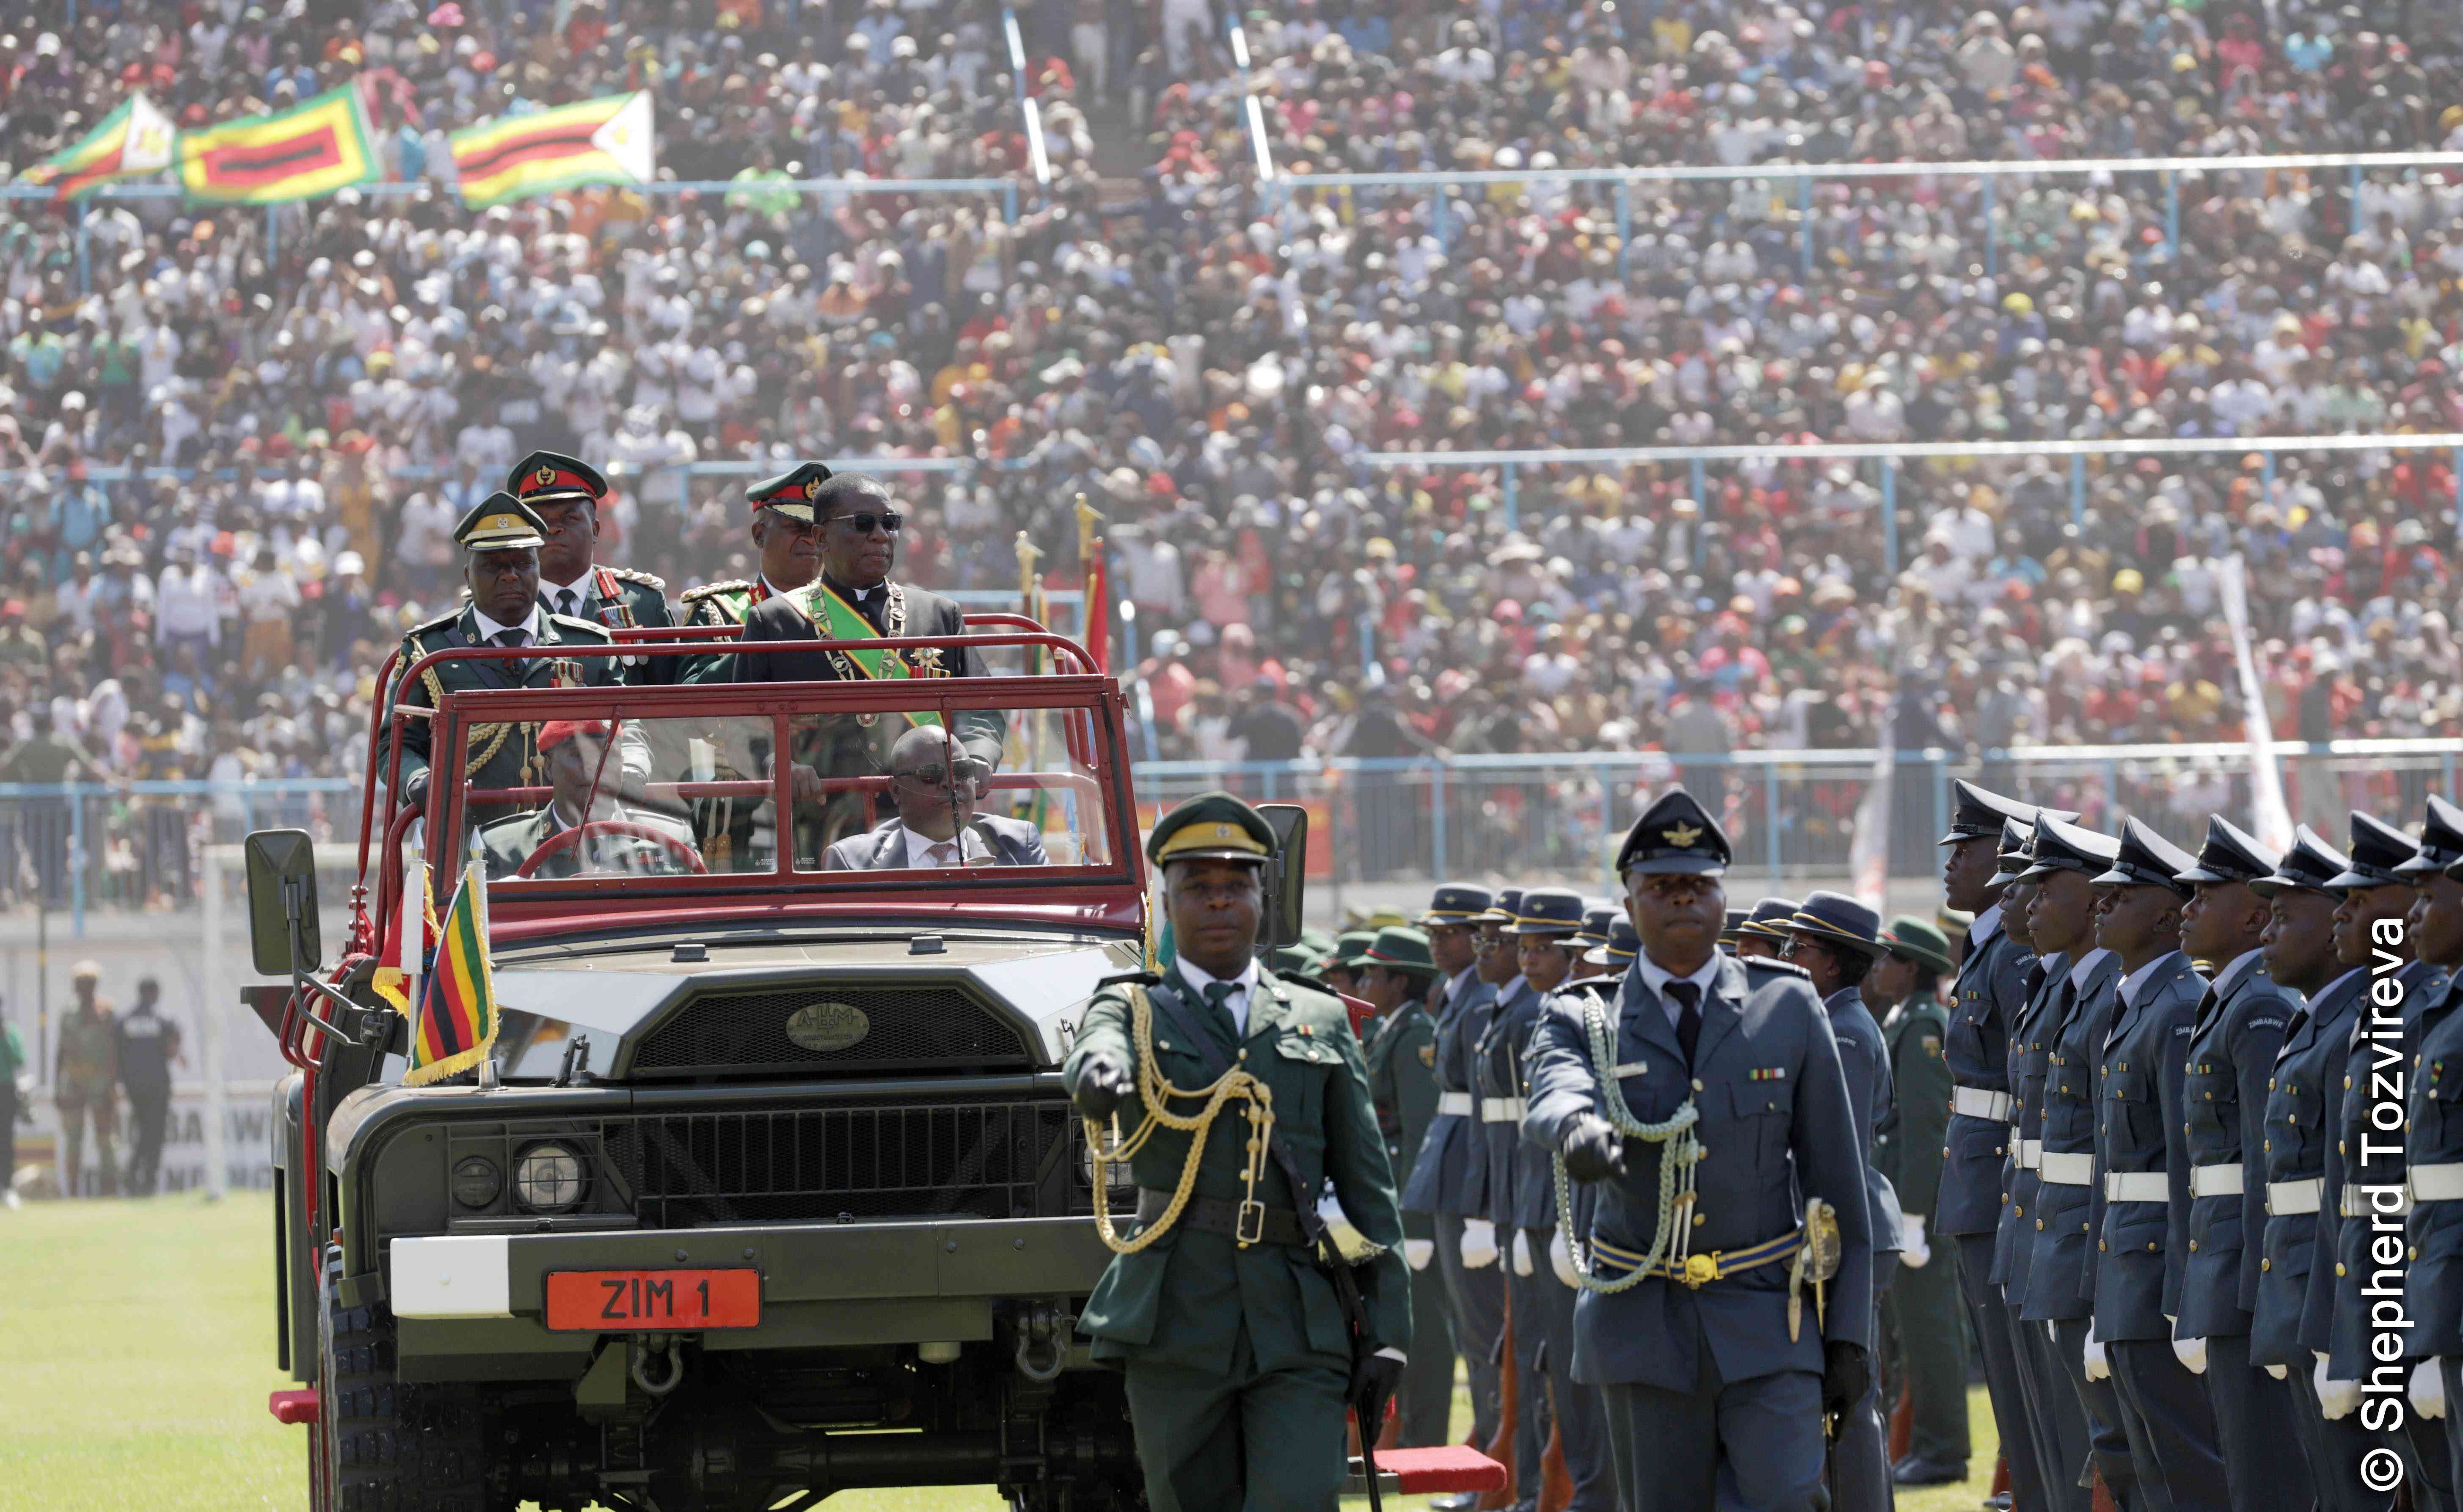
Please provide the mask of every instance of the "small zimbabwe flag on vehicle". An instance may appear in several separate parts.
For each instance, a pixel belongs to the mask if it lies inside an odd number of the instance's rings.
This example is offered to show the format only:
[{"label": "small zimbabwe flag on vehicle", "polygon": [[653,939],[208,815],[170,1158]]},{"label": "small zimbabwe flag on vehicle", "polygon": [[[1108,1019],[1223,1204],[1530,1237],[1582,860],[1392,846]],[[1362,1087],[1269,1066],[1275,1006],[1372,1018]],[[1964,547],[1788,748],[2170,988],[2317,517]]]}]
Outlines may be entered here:
[{"label": "small zimbabwe flag on vehicle", "polygon": [[499,1006],[494,997],[488,938],[487,893],[483,861],[474,857],[440,925],[435,955],[410,1041],[408,1065],[402,1084],[409,1087],[430,1084],[478,1065],[493,1048],[498,1033]]},{"label": "small zimbabwe flag on vehicle", "polygon": [[22,173],[21,183],[54,187],[55,199],[73,199],[110,184],[167,169],[173,161],[177,132],[173,122],[142,94],[133,94],[83,138]]},{"label": "small zimbabwe flag on vehicle", "polygon": [[236,120],[180,136],[178,161],[183,185],[191,198],[221,203],[272,204],[318,197],[376,180],[381,175],[362,100],[356,85],[346,85],[315,97],[288,112]]},{"label": "small zimbabwe flag on vehicle", "polygon": [[654,98],[644,90],[487,121],[452,133],[449,142],[464,204],[473,209],[559,191],[581,185],[646,183],[655,176]]}]

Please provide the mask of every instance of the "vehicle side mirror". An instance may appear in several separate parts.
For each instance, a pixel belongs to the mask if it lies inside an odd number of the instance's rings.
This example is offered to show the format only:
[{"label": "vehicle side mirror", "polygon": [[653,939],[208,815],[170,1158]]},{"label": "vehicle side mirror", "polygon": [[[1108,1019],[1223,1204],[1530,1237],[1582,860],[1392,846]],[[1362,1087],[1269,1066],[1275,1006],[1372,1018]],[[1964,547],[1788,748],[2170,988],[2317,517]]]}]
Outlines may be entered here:
[{"label": "vehicle side mirror", "polygon": [[1297,944],[1302,933],[1308,813],[1299,803],[1268,803],[1256,804],[1256,810],[1276,834],[1276,849],[1266,867],[1265,887],[1266,895],[1260,945],[1272,949]]},{"label": "vehicle side mirror", "polygon": [[245,851],[253,967],[259,975],[287,977],[316,971],[322,963],[313,840],[303,829],[253,831],[245,838]]}]

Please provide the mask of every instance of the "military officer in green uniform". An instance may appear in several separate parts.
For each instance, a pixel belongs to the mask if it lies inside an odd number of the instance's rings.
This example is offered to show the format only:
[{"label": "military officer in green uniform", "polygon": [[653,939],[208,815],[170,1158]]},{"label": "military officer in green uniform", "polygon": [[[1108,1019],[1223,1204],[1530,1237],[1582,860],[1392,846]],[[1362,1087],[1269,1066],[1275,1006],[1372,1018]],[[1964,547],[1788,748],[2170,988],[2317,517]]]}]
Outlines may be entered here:
[{"label": "military officer in green uniform", "polygon": [[1947,938],[1937,927],[1912,915],[1894,916],[1881,937],[1887,951],[1865,979],[1867,1003],[1884,1016],[1882,1029],[1897,1095],[1876,1132],[1873,1164],[1892,1183],[1900,1202],[1903,1229],[1898,1271],[1882,1303],[1883,1405],[1891,1409],[1904,1381],[1913,1402],[1910,1452],[1892,1466],[1892,1480],[1903,1486],[1963,1481],[1970,1451],[1966,1365],[1954,1247],[1933,1248],[1927,1227],[1938,1193],[1952,1084],[1943,1048],[1950,1017],[1939,996],[1939,982],[1956,973]]},{"label": "military officer in green uniform", "polygon": [[[534,450],[511,469],[505,490],[527,505],[541,521],[543,540],[538,550],[538,597],[543,607],[553,613],[591,621],[604,628],[670,627],[676,623],[662,580],[651,574],[597,563],[599,507],[609,490],[605,478],[587,463],[554,452]],[[676,681],[682,658],[647,656],[627,668],[626,682],[667,685]]]},{"label": "military officer in green uniform", "polygon": [[99,1194],[117,1195],[119,1169],[114,1149],[118,1129],[119,1038],[114,1005],[97,996],[101,968],[93,961],[78,962],[72,974],[75,1005],[62,1019],[55,1047],[54,1095],[61,1120],[62,1145],[57,1171],[63,1196],[80,1195],[85,1124],[91,1120],[98,1160]]},{"label": "military officer in green uniform", "polygon": [[[1115,979],[1097,992],[1062,1074],[1081,1114],[1132,1141],[1140,1216],[1079,1319],[1098,1359],[1121,1365],[1149,1502],[1156,1512],[1228,1512],[1240,1508],[1334,1508],[1346,1474],[1344,1409],[1363,1397],[1384,1398],[1404,1374],[1412,1312],[1395,1190],[1360,1043],[1339,998],[1276,977],[1254,959],[1273,832],[1261,816],[1231,794],[1210,793],[1187,800],[1158,821],[1145,848],[1160,869],[1177,953],[1166,976]],[[1340,1278],[1323,1267],[1314,1207],[1329,1177],[1334,1195],[1370,1253]],[[1187,1131],[1149,1122],[1156,1098],[1178,1119],[1198,1115],[1205,1103],[1165,1090],[1206,1087],[1225,1076],[1271,1101],[1231,1099],[1209,1126]],[[1342,1301],[1355,1282],[1362,1339],[1355,1350]]]},{"label": "military officer in green uniform", "polygon": [[1319,979],[1339,993],[1358,997],[1367,997],[1361,989],[1369,958],[1368,952],[1380,933],[1375,930],[1344,931],[1335,937],[1331,951],[1323,957],[1317,971]]},{"label": "military officer in green uniform", "polygon": [[[760,564],[756,579],[715,581],[687,590],[683,597],[687,627],[738,627],[760,603],[809,584],[820,569],[819,540],[806,486],[830,475],[818,463],[807,463],[777,476],[756,482],[744,492],[752,512],[750,537]],[[686,666],[678,680],[688,683],[733,681],[733,667],[730,655],[720,652],[680,659]]]},{"label": "military officer in green uniform", "polygon": [[[1416,1154],[1436,1113],[1435,1025],[1424,1003],[1437,972],[1427,934],[1413,927],[1390,926],[1376,931],[1363,951],[1356,994],[1377,1006],[1378,1016],[1365,1033],[1364,1060],[1390,1167],[1403,1170]],[[1412,1338],[1399,1397],[1402,1446],[1420,1447],[1449,1443],[1454,1348],[1442,1286],[1424,1284],[1412,1289]],[[1435,1219],[1427,1214],[1406,1214],[1403,1220],[1406,1243],[1435,1240]]]},{"label": "military officer in green uniform", "polygon": [[[395,697],[403,708],[433,709],[447,692],[498,689],[615,685],[624,668],[613,656],[558,656],[559,646],[607,646],[613,638],[596,623],[549,612],[538,603],[538,557],[545,531],[534,511],[508,493],[491,494],[466,514],[455,529],[470,598],[458,610],[417,626],[407,635],[402,652],[402,673],[430,652],[471,646],[516,647],[535,653],[517,659],[460,659],[436,662],[397,687]],[[534,722],[468,726],[467,752],[448,756],[453,773],[474,790],[536,786],[544,778]],[[431,758],[429,720],[414,715],[402,728],[399,780],[403,801],[416,807],[426,802]],[[645,777],[649,758],[638,741],[620,741],[621,763],[627,779]],[[481,827],[527,805],[498,801],[472,803],[465,820]]]},{"label": "military officer in green uniform", "polygon": [[[608,789],[602,765],[610,727],[603,721],[557,720],[543,724],[535,740],[554,794],[546,807],[495,821],[480,830],[480,846],[490,879],[509,879],[525,874],[535,879],[560,879],[592,873],[637,875],[675,874],[691,870],[696,848],[691,831],[683,822],[653,810],[624,804]],[[575,840],[558,842],[556,837],[572,830],[585,831]]]}]

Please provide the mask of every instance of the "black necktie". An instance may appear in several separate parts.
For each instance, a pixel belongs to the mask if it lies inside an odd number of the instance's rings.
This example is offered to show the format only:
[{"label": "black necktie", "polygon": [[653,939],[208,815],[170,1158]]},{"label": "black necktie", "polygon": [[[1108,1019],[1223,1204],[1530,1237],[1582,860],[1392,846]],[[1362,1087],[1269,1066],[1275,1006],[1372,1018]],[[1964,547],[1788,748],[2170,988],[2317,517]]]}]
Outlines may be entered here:
[{"label": "black necktie", "polygon": [[1665,996],[1677,1004],[1679,1009],[1676,1030],[1681,1048],[1690,1068],[1702,1027],[1699,984],[1689,980],[1671,980],[1665,989]]},{"label": "black necktie", "polygon": [[576,596],[571,588],[558,589],[556,613],[570,617],[576,614],[578,605]]}]

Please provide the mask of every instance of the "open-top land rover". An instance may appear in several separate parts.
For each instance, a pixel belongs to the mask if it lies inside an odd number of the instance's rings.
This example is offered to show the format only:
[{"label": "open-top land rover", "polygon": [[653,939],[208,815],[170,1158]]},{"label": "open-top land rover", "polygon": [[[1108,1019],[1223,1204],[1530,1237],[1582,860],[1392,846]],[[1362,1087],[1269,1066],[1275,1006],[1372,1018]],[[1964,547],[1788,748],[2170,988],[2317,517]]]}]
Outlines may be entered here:
[{"label": "open-top land rover", "polygon": [[[1145,960],[1145,892],[1116,689],[1079,647],[1014,620],[977,628],[1050,669],[1039,675],[740,685],[438,689],[432,712],[390,700],[376,730],[348,941],[322,960],[305,836],[251,837],[251,921],[259,971],[292,980],[254,997],[297,1069],[276,1093],[276,1305],[283,1364],[303,1388],[276,1397],[276,1414],[309,1426],[312,1506],[336,1509],[790,1508],[851,1487],[985,1482],[1023,1508],[1110,1507],[1142,1501],[1121,1389],[1073,1340],[1073,1316],[1104,1268],[1090,1155],[1057,1072],[1096,984]],[[491,1055],[464,1074],[403,1085],[416,1022],[381,992],[423,911],[406,875],[440,913],[477,860],[500,1020]],[[435,775],[420,806],[397,805],[400,735],[421,723]],[[512,661],[518,652],[469,647],[388,668],[395,689],[454,660]],[[478,774],[508,745],[522,757],[514,784],[472,787]],[[991,763],[916,731],[992,736],[1002,756]],[[616,650],[653,659],[685,651],[631,638]]]}]

